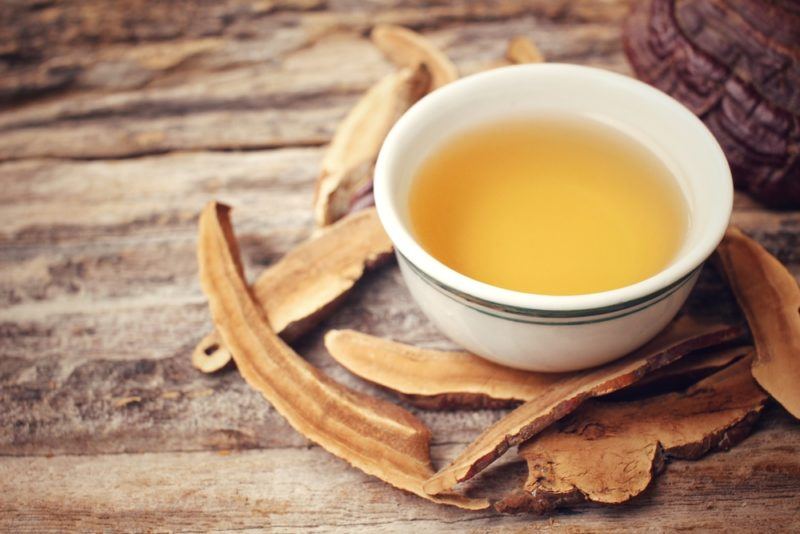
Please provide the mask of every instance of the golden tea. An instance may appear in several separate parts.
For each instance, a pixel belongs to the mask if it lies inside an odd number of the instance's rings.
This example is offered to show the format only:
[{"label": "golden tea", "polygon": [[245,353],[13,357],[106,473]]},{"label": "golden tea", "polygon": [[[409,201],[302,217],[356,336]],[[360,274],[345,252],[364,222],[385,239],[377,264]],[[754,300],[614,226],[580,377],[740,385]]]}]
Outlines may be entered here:
[{"label": "golden tea", "polygon": [[490,123],[465,132],[446,142],[423,162],[412,182],[409,203],[411,227],[417,239],[430,254],[453,269],[476,280],[512,290],[549,295],[569,295],[591,293],[623,287],[648,278],[668,265],[680,248],[690,221],[682,193],[668,168],[653,152],[618,129],[583,117],[542,117]]}]

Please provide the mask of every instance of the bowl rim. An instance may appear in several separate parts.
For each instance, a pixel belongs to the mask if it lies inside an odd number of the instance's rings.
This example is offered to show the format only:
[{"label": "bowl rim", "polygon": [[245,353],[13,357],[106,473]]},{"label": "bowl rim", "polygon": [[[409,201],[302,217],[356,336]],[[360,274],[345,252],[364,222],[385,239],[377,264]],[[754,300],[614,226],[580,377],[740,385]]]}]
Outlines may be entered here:
[{"label": "bowl rim", "polygon": [[[682,104],[664,92],[631,77],[598,68],[558,63],[507,66],[467,76],[438,89],[422,98],[401,117],[389,132],[379,152],[374,171],[374,197],[378,216],[396,250],[410,263],[429,277],[459,294],[468,296],[487,305],[495,305],[514,310],[520,314],[546,314],[553,312],[603,313],[610,307],[617,309],[641,302],[661,292],[692,273],[710,256],[723,237],[728,225],[733,205],[733,185],[730,169],[722,148],[703,122]],[[593,293],[574,295],[549,295],[521,292],[499,287],[473,279],[450,268],[432,256],[419,244],[405,225],[396,209],[389,184],[393,162],[403,156],[398,145],[418,120],[445,102],[490,78],[509,75],[510,71],[533,76],[574,76],[576,83],[586,84],[599,79],[621,85],[669,108],[674,120],[683,122],[712,147],[706,157],[714,159],[719,171],[718,178],[720,187],[715,201],[719,216],[709,220],[696,243],[665,268],[648,278],[624,287]]]}]

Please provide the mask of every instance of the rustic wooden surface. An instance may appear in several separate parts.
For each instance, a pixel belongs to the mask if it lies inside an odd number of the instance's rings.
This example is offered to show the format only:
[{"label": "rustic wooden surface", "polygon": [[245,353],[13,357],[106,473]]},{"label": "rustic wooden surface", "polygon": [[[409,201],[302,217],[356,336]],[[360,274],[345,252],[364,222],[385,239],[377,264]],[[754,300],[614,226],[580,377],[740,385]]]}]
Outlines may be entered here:
[{"label": "rustic wooden surface", "polygon": [[[381,2],[289,0],[150,3],[143,0],[62,2],[13,0],[0,5],[0,451],[0,530],[234,530],[241,529],[373,531],[377,530],[514,531],[529,528],[579,530],[740,528],[800,529],[800,425],[772,404],[753,434],[735,449],[694,462],[673,462],[645,495],[620,508],[586,507],[544,518],[466,512],[430,504],[361,474],[298,435],[233,371],[206,377],[190,368],[190,349],[211,324],[197,280],[194,250],[196,214],[206,201],[215,197],[235,206],[234,220],[251,278],[310,232],[312,187],[321,151],[338,121],[362,91],[391,68],[364,36],[374,22],[395,22],[417,28],[446,50],[464,72],[479,70],[501,55],[508,37],[521,33],[533,37],[551,61],[577,62],[629,73],[619,40],[620,22],[628,7],[626,0],[563,0],[435,2],[424,8],[400,0]],[[368,277],[336,316],[296,348],[343,384],[385,395],[344,372],[323,350],[320,334],[328,327],[348,327],[428,346],[449,346],[412,304],[394,265]],[[769,212],[738,195],[734,219],[800,275],[800,212]],[[441,466],[501,412],[419,413],[434,433],[433,458]],[[477,491],[493,494],[521,483],[525,469],[512,455],[481,478]],[[707,272],[692,300],[732,314],[731,299],[713,272]]]}]

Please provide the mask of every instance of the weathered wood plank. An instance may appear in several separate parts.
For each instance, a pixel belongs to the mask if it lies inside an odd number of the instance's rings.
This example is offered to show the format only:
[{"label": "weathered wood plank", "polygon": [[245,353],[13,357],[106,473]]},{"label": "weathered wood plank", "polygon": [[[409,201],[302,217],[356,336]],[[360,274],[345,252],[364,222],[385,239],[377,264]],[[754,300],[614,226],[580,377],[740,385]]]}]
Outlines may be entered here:
[{"label": "weathered wood plank", "polygon": [[[48,528],[96,530],[106,528],[124,530],[173,529],[209,530],[220,529],[269,528],[280,531],[345,529],[349,532],[435,528],[447,531],[497,529],[508,532],[530,527],[545,530],[618,531],[667,530],[688,528],[723,529],[733,524],[742,531],[761,531],[768,516],[771,529],[790,531],[800,523],[800,504],[795,490],[800,471],[795,424],[776,408],[767,415],[760,430],[731,451],[713,454],[700,462],[674,462],[643,496],[624,506],[605,508],[588,505],[571,514],[561,514],[550,519],[525,516],[497,517],[491,512],[471,513],[434,505],[394,489],[353,469],[317,447],[243,451],[223,455],[209,452],[120,455],[1,458],[0,463],[0,528],[16,532]],[[501,470],[506,479],[491,482],[497,492],[524,475],[518,463]],[[433,448],[436,461],[453,454],[454,445]]]},{"label": "weathered wood plank", "polygon": [[[116,9],[110,11],[102,1],[73,1],[62,2],[5,2],[0,7],[0,58],[9,74],[0,85],[0,100],[13,101],[29,99],[59,91],[101,87],[138,86],[152,82],[160,74],[170,76],[167,70],[188,71],[201,67],[225,68],[240,63],[253,63],[271,60],[288,45],[298,45],[292,38],[297,28],[320,35],[333,28],[348,27],[363,34],[374,22],[390,22],[421,28],[436,28],[458,21],[462,24],[473,22],[511,21],[526,17],[576,24],[587,21],[598,23],[616,23],[628,9],[628,0],[596,2],[588,0],[530,0],[526,1],[432,2],[421,5],[399,1],[365,3],[348,1],[321,2],[317,0],[281,0],[261,2],[230,0],[219,2],[170,2],[156,7],[140,0],[124,0],[115,4]],[[232,43],[236,46],[219,45],[213,43]]]},{"label": "weathered wood plank", "polygon": [[[205,39],[193,43],[177,42],[124,50],[92,65],[115,66],[107,74],[116,85],[111,92],[85,87],[84,91],[53,96],[41,105],[30,105],[0,113],[0,160],[40,157],[81,158],[116,158],[183,150],[259,149],[274,146],[318,145],[329,139],[333,127],[361,92],[391,68],[367,39],[360,36],[371,27],[360,15],[318,18],[313,12],[275,47],[273,34],[263,42],[235,48],[246,60],[231,57],[231,42]],[[541,21],[525,13],[524,6],[508,3],[486,22],[444,27],[430,32],[430,37],[452,55],[465,73],[483,69],[500,56],[509,37],[520,32],[535,35],[552,61],[578,61],[628,73],[619,41],[620,30],[616,21],[572,23],[567,33],[562,22]],[[150,80],[160,69],[174,83],[125,82],[123,78]],[[272,50],[271,58],[249,51],[254,48]],[[127,65],[131,62],[148,72],[142,73]],[[185,63],[190,71],[184,76],[180,73]],[[337,65],[336,76],[331,75],[330,65]],[[227,66],[223,71],[216,69],[221,62]],[[100,74],[86,76],[96,81]]]},{"label": "weathered wood plank", "polygon": [[65,239],[76,242],[94,242],[101,237],[131,238],[146,230],[179,231],[182,238],[195,231],[195,221],[199,209],[209,198],[223,198],[235,204],[239,224],[243,224],[246,232],[256,228],[265,233],[291,228],[310,228],[310,208],[321,149],[314,148],[273,150],[243,153],[188,153],[110,161],[82,162],[31,160],[0,164],[1,242],[8,246],[63,243]]},{"label": "weathered wood plank", "polygon": [[[209,377],[190,368],[189,353],[198,335],[209,328],[208,312],[196,281],[194,249],[197,211],[211,197],[231,203],[250,277],[309,234],[311,191],[322,149],[337,123],[363,90],[392,68],[365,38],[375,22],[394,22],[420,29],[454,59],[463,73],[477,72],[501,55],[508,37],[522,33],[535,38],[550,61],[572,61],[629,73],[619,42],[619,23],[630,1],[551,0],[407,3],[300,0],[153,3],[123,0],[110,11],[101,0],[0,3],[0,313],[0,531],[90,529],[297,529],[357,531],[431,529],[454,531],[527,528],[589,530],[676,528],[762,528],[765,523],[790,530],[800,524],[797,424],[777,407],[770,408],[755,434],[734,450],[693,463],[675,463],[643,498],[618,509],[588,507],[547,520],[465,513],[434,506],[371,479],[306,442],[232,371]],[[394,265],[361,283],[344,308],[297,347],[301,353],[340,382],[377,395],[390,396],[348,374],[325,354],[320,335],[328,327],[348,327],[425,346],[451,347],[413,304]],[[738,194],[734,221],[756,237],[800,275],[800,212],[770,212]],[[434,433],[434,459],[440,465],[503,412],[419,413]],[[693,307],[711,313],[736,314],[733,302],[720,280],[709,270],[692,297]],[[510,458],[479,479],[481,491],[497,494],[522,481],[525,469]]]}]

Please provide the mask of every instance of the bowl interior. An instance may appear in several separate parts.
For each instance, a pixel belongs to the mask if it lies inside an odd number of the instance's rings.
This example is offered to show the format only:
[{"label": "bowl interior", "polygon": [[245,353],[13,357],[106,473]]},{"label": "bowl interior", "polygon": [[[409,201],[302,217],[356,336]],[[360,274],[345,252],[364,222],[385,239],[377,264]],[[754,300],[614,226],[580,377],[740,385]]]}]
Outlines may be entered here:
[{"label": "bowl interior", "polygon": [[[389,134],[379,156],[375,174],[375,196],[379,215],[398,251],[433,278],[462,292],[496,303],[535,309],[581,309],[605,306],[643,297],[685,276],[711,254],[721,238],[727,225],[732,205],[732,185],[729,168],[719,145],[704,125],[689,110],[667,95],[632,78],[592,68],[557,64],[541,64],[506,67],[465,78],[427,95],[404,115]],[[459,132],[482,123],[505,119],[558,113],[582,116],[617,128],[646,146],[668,166],[684,195],[690,219],[682,248],[670,264],[651,278],[623,288],[588,295],[550,296],[529,294],[499,288],[474,280],[452,270],[428,254],[415,240],[410,230],[407,202],[412,179],[422,162],[443,143]]]}]

